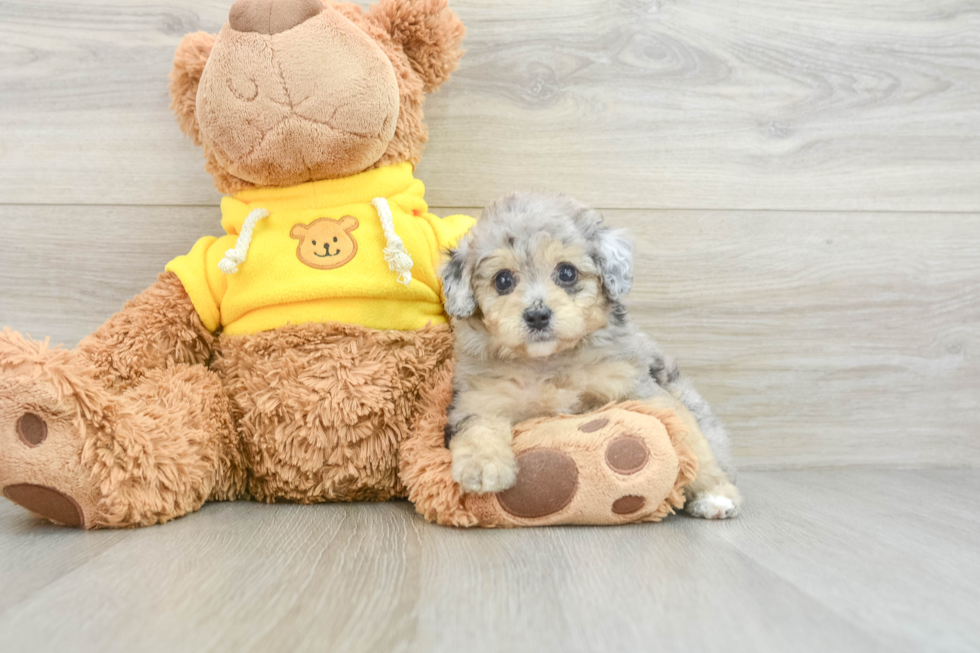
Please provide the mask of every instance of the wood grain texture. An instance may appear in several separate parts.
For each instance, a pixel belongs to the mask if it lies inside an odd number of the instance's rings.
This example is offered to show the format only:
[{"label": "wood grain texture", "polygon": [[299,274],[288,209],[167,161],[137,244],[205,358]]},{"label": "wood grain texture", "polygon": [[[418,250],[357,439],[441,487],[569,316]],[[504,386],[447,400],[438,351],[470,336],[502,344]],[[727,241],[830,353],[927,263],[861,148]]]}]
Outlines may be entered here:
[{"label": "wood grain texture", "polygon": [[59,549],[105,546],[102,553],[0,609],[0,651],[148,651],[560,651],[683,650],[768,653],[782,651],[971,651],[980,646],[980,629],[972,613],[980,598],[980,522],[980,479],[971,471],[838,470],[746,473],[740,482],[748,499],[742,517],[720,524],[675,515],[661,524],[611,528],[556,528],[509,531],[460,531],[424,524],[406,503],[303,506],[218,503],[166,526],[115,533],[85,533],[48,527],[7,502],[0,502],[0,533],[4,534],[0,587],[26,560],[53,561]]},{"label": "wood grain texture", "polygon": [[[454,0],[453,5],[468,24],[467,54],[457,75],[427,106],[432,139],[419,171],[436,206],[479,206],[501,192],[527,186],[573,190],[593,205],[611,208],[693,208],[980,211],[980,15],[973,0],[897,0],[865,2],[830,0],[712,2],[708,0],[504,0],[500,1]],[[214,204],[217,198],[198,152],[179,132],[167,108],[166,77],[174,49],[182,34],[200,29],[217,31],[226,19],[230,0],[107,1],[99,0],[4,0],[0,5],[0,202],[75,204]]]},{"label": "wood grain texture", "polygon": [[980,462],[980,239],[979,216],[749,212],[605,212],[611,223],[630,228],[637,240],[636,282],[630,305],[641,326],[680,359],[682,369],[693,378],[732,429],[736,454],[744,467],[870,464],[918,465],[923,464],[976,465]]},{"label": "wood grain texture", "polygon": [[[639,324],[677,358],[733,432],[734,454],[745,469],[840,465],[979,465],[980,457],[980,217],[936,214],[866,214],[747,212],[606,211],[609,223],[629,228],[637,241],[636,282],[628,304]],[[153,281],[169,259],[187,251],[198,236],[217,232],[219,211],[212,207],[0,207],[5,236],[0,241],[0,324],[71,346]]]}]

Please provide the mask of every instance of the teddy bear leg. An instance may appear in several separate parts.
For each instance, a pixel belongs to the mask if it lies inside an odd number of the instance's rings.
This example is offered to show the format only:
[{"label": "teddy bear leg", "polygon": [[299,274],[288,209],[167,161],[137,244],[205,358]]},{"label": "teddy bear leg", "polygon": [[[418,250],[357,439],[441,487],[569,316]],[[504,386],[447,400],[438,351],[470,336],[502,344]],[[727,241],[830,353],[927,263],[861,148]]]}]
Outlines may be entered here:
[{"label": "teddy bear leg", "polygon": [[200,496],[231,497],[244,485],[231,423],[221,383],[203,364],[211,352],[211,336],[202,326],[178,279],[166,274],[73,350],[49,347],[7,330],[0,334],[0,490],[8,499],[56,522],[86,528],[160,523],[197,507]]},{"label": "teddy bear leg", "polygon": [[512,441],[519,468],[516,485],[502,493],[462,494],[452,478],[449,450],[435,446],[434,434],[428,435],[430,446],[413,453],[412,459],[421,463],[409,488],[417,509],[428,519],[447,525],[497,527],[536,526],[560,524],[620,524],[659,520],[684,504],[683,487],[693,480],[698,464],[693,452],[684,444],[687,428],[672,410],[647,406],[637,402],[625,402],[585,415],[544,418],[516,426]]},{"label": "teddy bear leg", "polygon": [[446,345],[447,355],[436,365],[428,383],[420,385],[418,405],[419,413],[408,438],[402,443],[399,459],[399,475],[417,512],[427,520],[449,526],[470,527],[479,525],[479,519],[465,507],[461,489],[452,476],[452,456],[450,451],[446,417],[453,397],[452,381],[455,364],[451,340]]},{"label": "teddy bear leg", "polygon": [[219,379],[202,366],[177,365],[148,372],[139,384],[118,396],[104,388],[91,364],[67,350],[52,350],[8,332],[0,336],[0,490],[6,498],[55,523],[84,528],[123,527],[161,523],[196,509],[208,498],[227,499],[242,493],[244,474],[237,453],[236,436]]},{"label": "teddy bear leg", "polygon": [[116,421],[111,431],[96,432],[94,438],[88,438],[82,448],[82,465],[98,483],[100,498],[95,526],[118,527],[160,524],[197,510],[208,500],[233,500],[246,495],[246,474],[239,439],[223,386],[217,375],[202,366],[182,364],[149,372],[141,383],[119,397]]}]

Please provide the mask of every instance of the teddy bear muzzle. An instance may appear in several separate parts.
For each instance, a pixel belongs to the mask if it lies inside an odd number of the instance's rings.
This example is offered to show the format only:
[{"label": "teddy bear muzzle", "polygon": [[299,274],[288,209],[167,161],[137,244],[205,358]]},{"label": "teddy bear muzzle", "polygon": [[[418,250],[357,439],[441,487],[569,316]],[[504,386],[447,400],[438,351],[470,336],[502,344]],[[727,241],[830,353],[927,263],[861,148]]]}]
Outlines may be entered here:
[{"label": "teddy bear muzzle", "polygon": [[252,32],[269,35],[282,33],[319,14],[324,9],[319,0],[237,0],[229,11],[229,23],[232,28],[240,32]]}]

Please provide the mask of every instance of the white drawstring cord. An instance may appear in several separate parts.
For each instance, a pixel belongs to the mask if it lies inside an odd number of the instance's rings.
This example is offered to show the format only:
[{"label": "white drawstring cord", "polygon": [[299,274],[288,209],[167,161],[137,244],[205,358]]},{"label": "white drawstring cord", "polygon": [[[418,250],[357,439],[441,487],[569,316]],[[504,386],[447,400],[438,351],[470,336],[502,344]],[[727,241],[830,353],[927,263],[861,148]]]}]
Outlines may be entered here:
[{"label": "white drawstring cord", "polygon": [[388,203],[385,198],[377,197],[370,202],[376,208],[384,231],[387,245],[384,249],[384,258],[391,270],[398,273],[398,282],[408,286],[413,278],[411,272],[414,263],[406,249],[403,242],[394,230],[393,217]]},{"label": "white drawstring cord", "polygon": [[257,208],[250,212],[245,220],[234,248],[226,251],[225,256],[218,264],[220,269],[224,274],[229,275],[238,273],[238,266],[245,262],[251,242],[254,228],[257,222],[270,214],[265,208]]}]

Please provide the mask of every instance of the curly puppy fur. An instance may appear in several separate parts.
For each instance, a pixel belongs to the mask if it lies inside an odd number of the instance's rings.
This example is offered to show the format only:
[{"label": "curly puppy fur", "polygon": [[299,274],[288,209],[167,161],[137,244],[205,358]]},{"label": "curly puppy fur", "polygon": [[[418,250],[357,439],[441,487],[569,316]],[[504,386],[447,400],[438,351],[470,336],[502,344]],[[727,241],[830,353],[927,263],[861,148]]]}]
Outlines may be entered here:
[{"label": "curly puppy fur", "polygon": [[480,221],[461,242],[442,271],[448,312],[453,318],[457,364],[449,423],[454,477],[466,491],[485,493],[504,490],[515,483],[516,467],[510,442],[513,425],[534,417],[585,413],[612,402],[670,396],[690,412],[699,426],[691,443],[699,457],[699,475],[688,488],[687,512],[710,519],[734,516],[741,499],[733,484],[735,473],[729,454],[727,434],[702,397],[654,341],[638,330],[622,301],[632,286],[633,245],[624,232],[603,226],[601,215],[568,196],[538,193],[516,193],[496,201],[485,209]]}]

